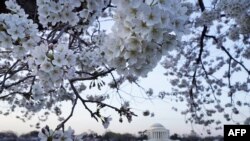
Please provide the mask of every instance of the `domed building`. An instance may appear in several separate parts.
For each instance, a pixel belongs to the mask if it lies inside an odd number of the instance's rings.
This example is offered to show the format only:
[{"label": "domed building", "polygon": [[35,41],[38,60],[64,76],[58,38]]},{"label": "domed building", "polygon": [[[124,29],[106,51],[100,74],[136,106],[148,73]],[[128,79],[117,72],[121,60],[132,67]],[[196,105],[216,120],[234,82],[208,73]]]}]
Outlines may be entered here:
[{"label": "domed building", "polygon": [[154,123],[156,124],[151,125],[149,129],[148,129],[146,133],[148,137],[148,140],[146,141],[171,141],[173,140],[169,139],[169,130],[167,129],[162,125],[158,123]]}]

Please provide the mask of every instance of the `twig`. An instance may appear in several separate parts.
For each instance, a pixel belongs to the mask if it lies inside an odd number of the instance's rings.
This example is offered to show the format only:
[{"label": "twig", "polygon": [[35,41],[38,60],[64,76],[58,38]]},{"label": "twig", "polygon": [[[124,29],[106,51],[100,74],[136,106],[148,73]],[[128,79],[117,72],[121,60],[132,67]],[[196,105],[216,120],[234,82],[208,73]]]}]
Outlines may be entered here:
[{"label": "twig", "polygon": [[85,100],[80,96],[74,85],[72,80],[71,79],[70,84],[72,89],[77,98],[79,98],[81,101],[86,110],[91,114],[91,118],[92,117],[97,121],[98,121],[97,117],[95,115],[89,108],[86,104]]},{"label": "twig", "polygon": [[82,78],[75,78],[70,80],[71,82],[80,81],[90,80],[97,79],[99,77],[101,77],[107,75],[109,73],[110,73],[116,69],[113,68],[104,72],[101,72],[90,77]]},{"label": "twig", "polygon": [[228,78],[229,88],[231,88],[231,79],[230,81],[231,77],[231,59],[232,61],[231,57],[229,60],[228,73]]},{"label": "twig", "polygon": [[[201,65],[203,70],[205,74],[206,79],[209,80],[209,76],[204,65],[202,61],[201,60]],[[214,92],[214,90],[211,84],[209,82],[210,89],[211,87],[212,92]]]},{"label": "twig", "polygon": [[[223,51],[228,55],[228,57],[240,65],[240,66],[244,68],[244,69],[248,74],[249,76],[250,74],[250,70],[247,69],[245,65],[241,62],[240,62],[233,57],[222,44],[221,46],[220,46]],[[205,35],[205,37],[210,38],[211,38],[217,43],[218,43],[218,39],[214,36],[210,35]]]},{"label": "twig", "polygon": [[196,62],[198,65],[201,61],[203,51],[204,45],[204,38],[206,34],[207,30],[207,25],[206,27],[204,24],[203,29],[200,40],[200,48],[199,55],[196,61]]},{"label": "twig", "polygon": [[78,97],[76,97],[76,98],[71,109],[71,111],[68,117],[62,122],[57,126],[55,130],[59,130],[60,128],[64,128],[65,123],[72,117],[75,109],[76,103],[77,105]]},{"label": "twig", "polygon": [[30,78],[34,78],[36,76],[28,76],[26,77],[22,78],[24,79],[20,79],[20,80],[15,82],[8,85],[5,85],[4,88],[8,88],[14,86],[15,85],[19,85],[17,84],[21,83]]},{"label": "twig", "polygon": [[198,0],[198,3],[202,12],[205,10],[205,6],[203,2],[203,0]]},{"label": "twig", "polygon": [[5,82],[7,79],[6,78],[8,73],[17,65],[20,60],[17,60],[7,71],[4,75],[4,77],[2,81],[1,90],[0,88],[0,92],[1,94],[4,88]]}]

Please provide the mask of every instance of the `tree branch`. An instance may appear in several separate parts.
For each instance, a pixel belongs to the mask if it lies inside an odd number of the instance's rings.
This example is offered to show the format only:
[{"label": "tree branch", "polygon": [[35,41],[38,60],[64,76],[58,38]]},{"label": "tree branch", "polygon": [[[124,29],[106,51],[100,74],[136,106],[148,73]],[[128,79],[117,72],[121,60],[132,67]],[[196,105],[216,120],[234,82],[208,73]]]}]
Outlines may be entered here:
[{"label": "tree branch", "polygon": [[[201,60],[201,65],[203,70],[205,74],[206,79],[209,80],[209,74],[208,74],[204,65],[202,61]],[[212,83],[209,83],[210,89],[211,87],[212,92],[214,92],[214,90],[211,84]]]},{"label": "tree branch", "polygon": [[205,10],[205,6],[203,2],[203,0],[198,0],[198,3],[202,12]]},{"label": "tree branch", "polygon": [[53,38],[48,42],[51,43],[57,43],[58,40],[69,27],[69,24],[67,24],[63,26],[59,33],[53,40]]},{"label": "tree branch", "polygon": [[64,128],[65,123],[72,117],[75,109],[76,103],[77,105],[78,98],[78,96],[75,100],[71,109],[71,111],[68,117],[62,122],[57,126],[55,130],[59,130],[60,128]]},{"label": "tree branch", "polygon": [[231,59],[232,61],[231,57],[229,60],[228,73],[228,78],[229,88],[231,88],[231,79],[230,81],[231,77]]},{"label": "tree branch", "polygon": [[29,100],[31,96],[32,95],[28,92],[18,92],[14,91],[16,92],[12,92],[6,95],[0,97],[0,100],[2,100],[8,97],[9,96],[17,94],[19,94],[23,96],[27,99]]},{"label": "tree branch", "polygon": [[107,75],[109,73],[110,73],[116,69],[113,68],[108,70],[107,71],[98,73],[96,74],[92,74],[92,76],[91,77],[81,78],[76,78],[69,80],[72,82],[80,81],[91,80],[98,79],[96,78],[101,77]]},{"label": "tree branch", "polygon": [[76,97],[80,99],[85,108],[96,121],[98,121],[98,118],[101,118],[99,113],[98,112],[94,112],[88,107],[86,103],[95,103],[101,108],[107,107],[112,109],[119,113],[121,115],[123,115],[127,117],[128,119],[132,117],[133,116],[138,116],[132,112],[131,112],[129,108],[127,109],[123,108],[125,107],[118,108],[108,104],[104,103],[100,101],[92,100],[86,100],[82,98],[76,89],[73,83],[75,83],[71,80],[69,80],[70,85],[76,96]]},{"label": "tree branch", "polygon": [[7,71],[4,75],[4,77],[1,83],[2,83],[0,91],[1,94],[4,88],[5,82],[7,79],[7,74],[9,74],[12,69],[17,65],[20,60],[17,60]]},{"label": "tree branch", "polygon": [[[228,57],[234,61],[242,67],[243,67],[243,68],[248,74],[249,76],[250,74],[250,70],[248,70],[246,66],[241,62],[240,62],[233,57],[223,45],[221,45],[220,48],[226,53]],[[205,35],[205,37],[210,38],[211,38],[217,43],[218,43],[218,39],[214,36],[210,35]]]},{"label": "tree branch", "polygon": [[204,47],[204,40],[207,30],[207,25],[206,27],[204,24],[203,29],[200,39],[200,43],[199,41],[200,45],[200,49],[198,59],[197,57],[196,62],[198,65],[201,61],[203,51]]},{"label": "tree branch", "polygon": [[89,108],[86,104],[85,100],[80,96],[73,83],[75,82],[71,80],[72,81],[69,81],[71,87],[73,91],[77,98],[79,98],[81,101],[86,110],[91,114],[91,118],[92,116],[97,122],[98,120],[98,119],[95,115]]},{"label": "tree branch", "polygon": [[5,85],[4,88],[8,89],[8,88],[13,86],[16,85],[20,84],[21,83],[30,78],[34,78],[36,76],[28,76],[26,77],[22,78],[24,79],[20,79],[20,80],[15,82],[8,85]]}]

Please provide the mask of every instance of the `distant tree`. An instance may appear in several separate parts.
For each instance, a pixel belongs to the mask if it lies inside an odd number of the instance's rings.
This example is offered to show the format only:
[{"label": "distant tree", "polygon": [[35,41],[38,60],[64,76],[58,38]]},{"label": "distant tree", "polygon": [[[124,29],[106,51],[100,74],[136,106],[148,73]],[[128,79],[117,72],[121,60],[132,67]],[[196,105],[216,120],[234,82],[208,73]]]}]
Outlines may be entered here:
[{"label": "distant tree", "polygon": [[250,117],[248,117],[244,122],[245,125],[250,125]]},{"label": "distant tree", "polygon": [[76,141],[77,140],[86,141],[102,141],[103,139],[103,137],[102,136],[97,134],[98,133],[92,133],[88,134],[85,134],[81,136],[81,135],[77,137]]},{"label": "distant tree", "polygon": [[103,135],[103,138],[108,141],[109,141],[113,138],[111,137],[118,136],[116,134],[110,131],[109,131],[107,132]]},{"label": "distant tree", "polygon": [[23,139],[27,138],[25,139],[29,138],[33,138],[31,137],[38,138],[38,136],[39,132],[37,131],[31,131],[31,132],[24,134],[20,135],[19,138],[25,138]]},{"label": "distant tree", "polygon": [[224,138],[221,136],[213,136],[211,137],[206,137],[201,140],[203,141],[224,141]]},{"label": "distant tree", "polygon": [[[250,52],[250,16],[249,12],[250,0],[213,0],[209,1],[197,0],[147,0],[0,0],[0,99],[9,104],[11,108],[0,112],[7,116],[18,108],[22,109],[21,116],[16,117],[24,121],[28,120],[36,113],[46,110],[39,120],[46,121],[51,113],[55,114],[61,122],[55,129],[51,129],[47,126],[42,129],[39,135],[41,139],[48,140],[59,139],[63,140],[75,137],[71,128],[66,131],[64,127],[68,120],[73,116],[76,105],[80,103],[96,121],[101,121],[104,127],[107,128],[113,117],[101,114],[104,108],[108,108],[116,112],[120,117],[121,123],[125,117],[130,123],[137,114],[133,112],[129,100],[123,97],[122,84],[129,83],[134,84],[145,92],[145,97],[153,98],[158,97],[163,99],[169,97],[182,104],[186,104],[186,108],[180,111],[186,118],[186,122],[207,126],[214,125],[216,129],[222,129],[223,121],[218,119],[218,115],[223,116],[225,120],[234,122],[233,117],[241,114],[241,108],[250,108],[249,95],[241,96],[250,92],[250,70],[249,66]],[[171,91],[165,90],[155,96],[152,89],[146,89],[140,85],[139,80],[146,77],[159,63],[162,59],[162,64],[166,70],[165,74],[171,85]],[[123,101],[118,105],[108,102],[111,93],[86,95],[86,90],[95,89],[100,91],[103,87],[111,89]],[[67,117],[62,117],[61,102],[70,101],[72,105],[70,113]],[[102,21],[112,20],[112,27],[110,33],[102,29]],[[150,112],[146,110],[143,114],[149,116]],[[173,110],[178,111],[179,106],[175,106]],[[211,133],[209,128],[206,133]],[[97,106],[93,109],[91,105]]]},{"label": "distant tree", "polygon": [[139,136],[137,139],[137,140],[142,141],[149,139],[148,138],[147,134],[147,130],[143,130],[145,131],[140,131],[138,132]]},{"label": "distant tree", "polygon": [[191,130],[190,134],[184,135],[182,139],[180,140],[183,141],[201,141],[202,140],[202,136],[201,138],[194,130]]},{"label": "distant tree", "polygon": [[184,138],[183,137],[182,141],[201,141],[201,137],[195,136],[188,136]]},{"label": "distant tree", "polygon": [[106,132],[103,136],[103,140],[108,141],[134,141],[138,138],[137,137],[131,134],[127,133],[124,134],[116,133],[109,131],[110,132]]},{"label": "distant tree", "polygon": [[18,136],[16,135],[17,134],[11,131],[6,131],[8,132],[0,132],[0,140],[7,141],[16,141],[18,138]]},{"label": "distant tree", "polygon": [[176,140],[180,140],[181,138],[181,136],[176,133],[175,133],[169,137],[171,138],[169,139]]}]

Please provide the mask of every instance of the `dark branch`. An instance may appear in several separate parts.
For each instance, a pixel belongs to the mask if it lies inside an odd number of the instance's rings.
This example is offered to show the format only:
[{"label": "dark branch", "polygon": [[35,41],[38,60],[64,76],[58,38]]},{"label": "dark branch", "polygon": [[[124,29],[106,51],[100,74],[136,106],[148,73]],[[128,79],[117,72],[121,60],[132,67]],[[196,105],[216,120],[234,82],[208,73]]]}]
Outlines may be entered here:
[{"label": "dark branch", "polygon": [[204,24],[203,29],[200,39],[200,48],[199,55],[196,61],[197,65],[198,64],[200,63],[202,59],[202,55],[204,48],[204,40],[207,30],[207,25],[206,27]]},{"label": "dark branch", "polygon": [[97,122],[98,120],[98,119],[95,115],[91,110],[90,108],[89,110],[89,108],[86,104],[85,100],[80,96],[73,83],[73,81],[70,81],[70,84],[73,91],[77,98],[79,98],[81,101],[86,110],[91,114],[91,118],[92,116]]},{"label": "dark branch", "polygon": [[[201,60],[201,65],[203,70],[205,74],[206,79],[209,80],[209,76],[208,72],[207,72],[205,67],[202,61]],[[214,90],[211,84],[212,83],[209,83],[210,89],[211,87],[212,92],[214,92]]]},{"label": "dark branch", "polygon": [[98,121],[98,118],[101,118],[99,112],[94,112],[88,107],[86,103],[95,103],[101,108],[107,107],[112,109],[119,113],[120,115],[124,115],[125,116],[129,119],[131,119],[132,116],[138,116],[132,112],[131,112],[129,108],[128,109],[122,108],[124,107],[118,108],[113,106],[102,102],[101,101],[91,100],[86,100],[82,98],[76,89],[73,83],[74,83],[71,79],[69,82],[73,91],[77,98],[79,98],[85,108],[96,121]]},{"label": "dark branch", "polygon": [[62,122],[57,126],[55,130],[59,130],[59,129],[64,127],[65,123],[73,116],[74,110],[78,100],[78,98],[76,98],[71,109],[71,111],[68,117]]},{"label": "dark branch", "polygon": [[230,81],[231,77],[231,59],[232,61],[231,57],[229,60],[228,73],[228,78],[229,88],[231,88],[231,79]]},{"label": "dark branch", "polygon": [[28,77],[24,77],[24,78],[17,81],[8,85],[5,85],[4,88],[8,89],[8,88],[19,84],[25,81],[30,78],[34,78],[36,76],[26,76]]},{"label": "dark branch", "polygon": [[113,67],[112,69],[102,72],[96,74],[92,74],[92,76],[91,77],[83,78],[76,78],[69,80],[72,82],[80,81],[91,80],[97,79],[99,77],[105,76],[109,73],[110,73],[115,70]]},{"label": "dark branch", "polygon": [[24,96],[28,101],[31,97],[31,94],[28,92],[12,92],[8,94],[0,97],[0,100],[3,100],[8,97],[13,95],[18,94]]},{"label": "dark branch", "polygon": [[202,12],[205,10],[205,6],[203,2],[203,0],[198,0],[198,3]]},{"label": "dark branch", "polygon": [[6,79],[7,79],[7,75],[11,72],[11,70],[15,68],[15,67],[18,63],[20,60],[17,60],[7,71],[4,75],[4,77],[1,83],[2,83],[0,91],[1,94],[4,88]]},{"label": "dark branch", "polygon": [[58,40],[69,27],[69,25],[67,24],[63,26],[59,33],[53,40],[53,38],[48,42],[53,43],[57,43]]},{"label": "dark branch", "polygon": [[[241,67],[245,68],[244,69],[248,74],[249,76],[250,74],[250,70],[248,70],[246,66],[241,62],[240,62],[233,57],[226,48],[222,45],[219,47],[226,53],[229,58],[230,59],[231,59],[241,66]],[[217,44],[219,42],[217,38],[215,36],[209,35],[205,35],[205,37],[210,38],[212,38]]]}]

